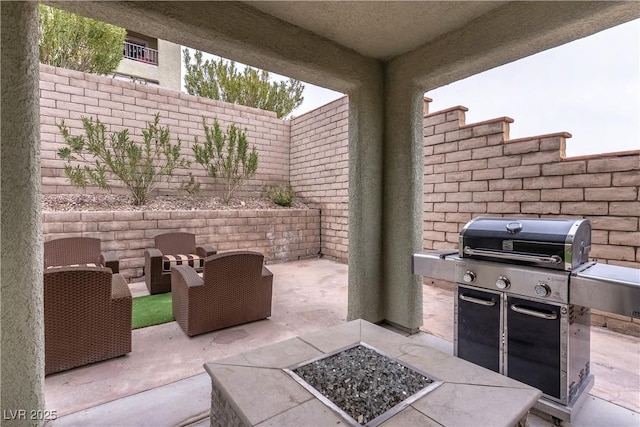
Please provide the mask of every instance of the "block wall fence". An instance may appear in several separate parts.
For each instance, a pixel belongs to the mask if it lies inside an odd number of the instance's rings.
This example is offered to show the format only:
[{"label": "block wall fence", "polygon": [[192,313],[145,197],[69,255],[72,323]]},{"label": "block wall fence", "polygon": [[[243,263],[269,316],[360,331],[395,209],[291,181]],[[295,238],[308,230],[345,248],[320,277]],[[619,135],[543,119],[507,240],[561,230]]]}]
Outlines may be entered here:
[{"label": "block wall fence", "polygon": [[566,132],[512,140],[508,140],[510,118],[504,117],[480,123],[465,125],[465,107],[456,107],[451,109],[427,115],[424,122],[425,141],[424,174],[424,247],[428,249],[457,248],[458,235],[463,225],[474,217],[482,215],[496,216],[577,217],[590,219],[593,231],[590,257],[599,261],[640,269],[640,196],[640,151],[608,155],[564,158],[566,138],[572,136]]},{"label": "block wall fence", "polygon": [[291,127],[290,183],[297,193],[309,206],[320,210],[322,218],[321,238],[323,255],[334,259],[347,261],[348,252],[348,98],[344,97],[292,120]]},{"label": "block wall fence", "polygon": [[[180,138],[183,156],[192,161],[190,171],[201,181],[201,195],[213,195],[217,189],[201,166],[195,162],[192,149],[195,136],[201,144],[204,140],[203,116],[211,126],[216,117],[223,130],[233,122],[246,131],[250,146],[254,145],[259,153],[259,166],[256,175],[237,192],[239,197],[260,197],[265,184],[289,183],[289,152],[290,126],[288,122],[277,118],[275,113],[194,96],[168,89],[139,84],[40,64],[40,90],[42,189],[44,193],[98,192],[97,187],[89,187],[85,190],[70,186],[68,179],[64,174],[64,163],[56,154],[59,149],[66,146],[57,126],[63,119],[73,135],[84,135],[81,117],[97,118],[107,126],[107,132],[117,132],[127,127],[133,140],[142,141],[142,131],[158,112],[161,125],[170,128],[173,144]],[[179,193],[179,185],[174,184],[185,179],[188,171],[183,169],[175,172],[175,180],[173,184],[162,182],[152,195],[163,195]],[[127,190],[114,186],[114,192],[127,194]]]},{"label": "block wall fence", "polygon": [[[580,217],[590,219],[593,228],[591,257],[599,262],[640,268],[640,151],[570,158],[565,158],[566,132],[509,140],[509,126],[514,121],[506,116],[469,125],[465,123],[465,107],[459,106],[429,114],[425,107],[424,130],[424,208],[423,249],[457,248],[457,235],[467,221],[477,216]],[[279,120],[271,113],[177,92],[41,65],[41,122],[43,193],[68,193],[81,191],[69,185],[55,152],[64,145],[56,124],[63,118],[75,134],[81,131],[81,116],[96,116],[115,131],[127,127],[137,134],[159,111],[162,124],[169,126],[173,134],[182,140],[184,153],[190,156],[194,135],[203,138],[202,115],[211,120],[216,116],[224,127],[234,121],[246,129],[251,144],[255,144],[260,156],[259,172],[239,193],[239,197],[258,197],[266,183],[289,182],[298,196],[313,209],[305,213],[304,231],[310,222],[317,225],[317,247],[296,247],[305,254],[316,253],[344,262],[348,259],[348,100],[346,96],[291,120]],[[619,316],[595,313],[593,322],[640,335],[640,322]],[[181,217],[186,220],[203,221],[215,229],[223,224],[211,222],[221,213],[211,212],[211,218]],[[179,188],[175,184],[162,186],[156,194],[175,194]],[[45,239],[67,230],[45,225]],[[203,195],[215,194],[216,187],[203,181]],[[49,217],[63,222],[61,213],[45,213],[45,223]],[[205,176],[199,165],[192,165],[191,171],[199,177]],[[164,218],[175,222],[166,231],[178,229],[181,219]],[[239,234],[252,233],[239,230],[231,239],[240,239]],[[247,222],[228,226],[255,227]],[[177,175],[186,176],[187,170],[181,170]],[[208,236],[221,233],[211,229]],[[146,240],[152,232],[142,232]],[[313,239],[306,234],[298,238]],[[140,250],[127,247],[122,250]]]},{"label": "block wall fence", "polygon": [[[507,117],[465,125],[465,107],[456,107],[427,115],[424,121],[425,144],[424,149],[424,211],[423,248],[428,249],[457,248],[459,232],[466,222],[477,216],[578,217],[590,219],[592,227],[592,246],[590,260],[635,268],[640,268],[640,151],[606,155],[564,158],[566,139],[572,135],[564,132],[519,139],[509,140],[509,125],[514,121]],[[620,332],[640,336],[640,319],[592,310],[592,324]],[[426,283],[448,287],[454,285],[425,279]]]}]

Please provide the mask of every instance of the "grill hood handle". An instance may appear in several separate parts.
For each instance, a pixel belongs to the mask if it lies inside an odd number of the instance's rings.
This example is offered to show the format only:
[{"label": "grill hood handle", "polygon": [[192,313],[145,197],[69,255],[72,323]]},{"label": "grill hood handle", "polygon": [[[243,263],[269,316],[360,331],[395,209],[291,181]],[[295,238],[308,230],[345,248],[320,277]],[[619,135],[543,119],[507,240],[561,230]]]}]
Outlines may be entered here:
[{"label": "grill hood handle", "polygon": [[485,256],[495,258],[519,261],[552,264],[557,264],[562,262],[562,258],[557,255],[546,256],[544,255],[534,255],[515,253],[508,253],[485,249],[472,249],[466,245],[463,250],[465,255],[478,256]]}]

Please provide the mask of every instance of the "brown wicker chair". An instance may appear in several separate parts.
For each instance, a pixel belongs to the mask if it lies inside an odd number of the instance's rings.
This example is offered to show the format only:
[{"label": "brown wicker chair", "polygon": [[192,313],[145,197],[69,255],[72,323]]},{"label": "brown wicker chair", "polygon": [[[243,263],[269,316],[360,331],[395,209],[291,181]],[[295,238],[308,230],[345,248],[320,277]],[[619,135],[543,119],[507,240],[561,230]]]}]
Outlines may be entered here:
[{"label": "brown wicker chair", "polygon": [[172,302],[173,316],[187,335],[191,336],[245,323],[267,318],[271,316],[272,289],[273,274],[263,264],[263,255],[255,252],[233,251],[210,256],[205,261],[202,279],[195,270],[187,266],[181,265],[172,267]]},{"label": "brown wicker chair", "polygon": [[131,335],[132,303],[130,290],[124,278],[119,274],[115,274],[107,267],[61,267],[44,270],[44,317],[45,339],[45,375],[124,355],[131,352]]},{"label": "brown wicker chair", "polygon": [[113,273],[119,273],[119,260],[114,252],[101,252],[101,243],[100,239],[87,237],[72,237],[51,240],[44,243],[44,268],[74,265],[83,265],[109,267]]},{"label": "brown wicker chair", "polygon": [[171,292],[171,266],[184,263],[192,266],[198,271],[202,271],[202,266],[206,257],[217,253],[211,245],[206,245],[196,246],[196,240],[194,234],[182,232],[173,232],[159,235],[155,237],[154,248],[145,249],[145,267],[144,272],[146,285],[151,295],[152,294]]}]

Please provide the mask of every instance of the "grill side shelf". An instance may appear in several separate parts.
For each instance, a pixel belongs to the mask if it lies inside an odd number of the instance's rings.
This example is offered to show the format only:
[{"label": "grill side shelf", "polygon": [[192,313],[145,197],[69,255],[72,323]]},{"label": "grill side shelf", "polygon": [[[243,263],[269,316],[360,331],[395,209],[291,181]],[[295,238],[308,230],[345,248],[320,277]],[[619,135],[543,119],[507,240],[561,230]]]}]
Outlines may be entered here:
[{"label": "grill side shelf", "polygon": [[570,303],[620,315],[640,318],[640,269],[631,268],[607,264],[594,263],[571,274],[569,297]]},{"label": "grill side shelf", "polygon": [[455,261],[461,259],[457,256],[458,250],[441,250],[437,251],[423,251],[414,253],[412,257],[413,267],[413,274],[451,282],[455,282]]}]

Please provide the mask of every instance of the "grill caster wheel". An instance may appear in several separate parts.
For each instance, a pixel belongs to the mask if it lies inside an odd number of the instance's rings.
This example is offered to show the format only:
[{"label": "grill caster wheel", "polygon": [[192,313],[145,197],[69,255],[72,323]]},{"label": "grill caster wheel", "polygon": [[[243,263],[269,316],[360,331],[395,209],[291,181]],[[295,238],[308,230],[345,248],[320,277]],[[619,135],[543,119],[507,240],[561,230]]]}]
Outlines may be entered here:
[{"label": "grill caster wheel", "polygon": [[559,427],[562,425],[562,419],[552,416],[552,421],[554,426]]}]

